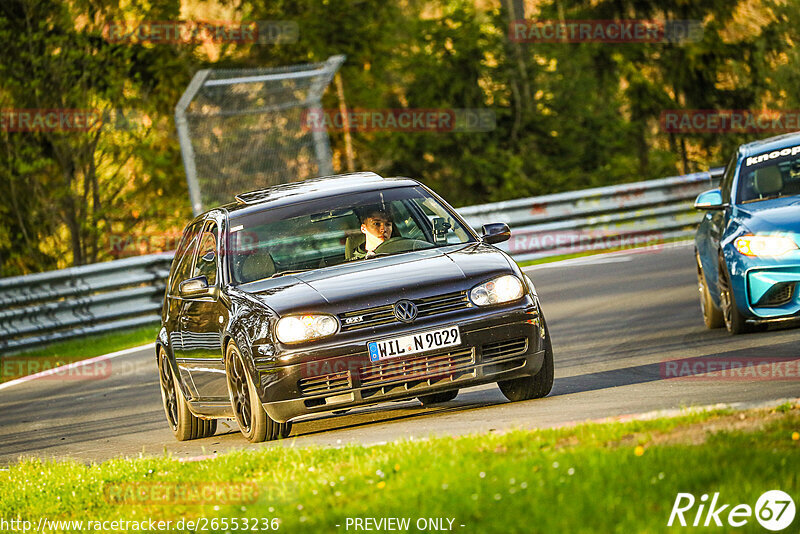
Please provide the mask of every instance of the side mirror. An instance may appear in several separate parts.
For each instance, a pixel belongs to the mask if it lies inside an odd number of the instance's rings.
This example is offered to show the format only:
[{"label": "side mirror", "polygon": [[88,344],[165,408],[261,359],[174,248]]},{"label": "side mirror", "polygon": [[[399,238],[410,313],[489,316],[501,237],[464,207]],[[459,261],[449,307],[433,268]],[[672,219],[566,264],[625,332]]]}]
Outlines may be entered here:
[{"label": "side mirror", "polygon": [[694,209],[707,210],[719,210],[727,206],[723,203],[722,197],[720,189],[713,189],[704,192],[697,196],[694,205]]},{"label": "side mirror", "polygon": [[491,223],[482,226],[482,239],[485,243],[494,244],[506,241],[510,238],[511,232],[507,224],[503,223]]},{"label": "side mirror", "polygon": [[192,297],[213,296],[213,288],[210,288],[206,276],[202,275],[197,277],[188,279],[181,282],[179,286],[179,293],[181,297],[192,298]]}]

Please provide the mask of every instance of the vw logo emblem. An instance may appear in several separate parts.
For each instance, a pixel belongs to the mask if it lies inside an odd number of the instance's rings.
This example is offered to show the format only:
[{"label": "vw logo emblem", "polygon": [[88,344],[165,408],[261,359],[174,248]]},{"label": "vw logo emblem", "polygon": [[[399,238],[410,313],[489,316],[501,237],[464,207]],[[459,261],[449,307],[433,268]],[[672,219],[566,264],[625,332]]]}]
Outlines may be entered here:
[{"label": "vw logo emblem", "polygon": [[406,323],[411,323],[416,319],[418,312],[416,305],[412,302],[408,300],[399,300],[394,306],[394,315],[399,320]]}]

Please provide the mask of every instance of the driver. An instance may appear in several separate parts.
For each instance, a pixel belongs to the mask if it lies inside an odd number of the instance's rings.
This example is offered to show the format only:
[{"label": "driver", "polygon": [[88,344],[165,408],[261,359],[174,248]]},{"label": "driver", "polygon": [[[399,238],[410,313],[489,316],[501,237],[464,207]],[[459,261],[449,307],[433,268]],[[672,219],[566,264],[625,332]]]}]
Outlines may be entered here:
[{"label": "driver", "polygon": [[796,195],[800,194],[800,159],[796,159],[792,164],[789,170],[790,180],[784,183],[784,194],[791,195]]},{"label": "driver", "polygon": [[390,213],[383,209],[378,208],[366,211],[361,214],[360,219],[361,224],[360,229],[365,236],[365,242],[360,244],[353,249],[350,259],[353,260],[367,258],[375,255],[374,250],[381,244],[392,236],[393,226],[393,219]]},{"label": "driver", "polygon": [[800,159],[796,159],[792,164],[790,168],[790,176],[793,181],[796,180],[800,180]]}]

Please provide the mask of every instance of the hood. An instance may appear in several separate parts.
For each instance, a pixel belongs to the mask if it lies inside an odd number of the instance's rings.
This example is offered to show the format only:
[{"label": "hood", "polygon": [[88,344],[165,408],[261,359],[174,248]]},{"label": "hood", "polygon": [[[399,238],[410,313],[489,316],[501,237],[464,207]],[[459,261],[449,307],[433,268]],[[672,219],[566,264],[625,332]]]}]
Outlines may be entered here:
[{"label": "hood", "polygon": [[413,299],[465,290],[498,274],[513,272],[504,254],[493,247],[479,243],[472,243],[406,253],[343,264],[241,285],[239,289],[247,292],[258,298],[279,314],[310,312],[314,311],[332,313],[391,304],[402,298]]},{"label": "hood", "polygon": [[791,196],[737,205],[737,213],[735,214],[748,229],[754,233],[781,232],[789,232],[800,233],[800,196]]}]

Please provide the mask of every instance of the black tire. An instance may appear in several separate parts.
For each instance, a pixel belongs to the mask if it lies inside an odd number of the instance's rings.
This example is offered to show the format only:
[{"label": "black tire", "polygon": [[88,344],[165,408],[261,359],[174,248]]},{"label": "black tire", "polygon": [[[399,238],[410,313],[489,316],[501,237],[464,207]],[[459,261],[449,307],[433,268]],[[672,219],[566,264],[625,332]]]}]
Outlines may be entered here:
[{"label": "black tire", "polygon": [[498,382],[498,386],[505,397],[512,402],[528,400],[538,398],[542,398],[548,395],[552,389],[554,378],[554,366],[552,345],[548,328],[542,315],[545,332],[545,352],[544,361],[542,367],[538,373],[531,377],[525,377],[504,381]]},{"label": "black tire", "polygon": [[418,396],[418,400],[422,403],[423,406],[428,406],[441,403],[448,402],[456,398],[459,392],[458,390],[453,390],[444,392],[427,395]]},{"label": "black tire", "polygon": [[252,443],[267,441],[288,437],[291,431],[292,422],[279,423],[271,419],[264,409],[258,397],[255,386],[245,367],[241,352],[232,341],[226,348],[225,365],[229,395],[235,419],[244,437]]},{"label": "black tire", "polygon": [[178,441],[183,441],[209,437],[216,433],[217,423],[216,419],[203,419],[192,414],[176,380],[173,368],[164,347],[159,347],[158,354],[158,360],[161,395],[166,417],[172,431]]},{"label": "black tire", "polygon": [[726,267],[723,261],[719,267],[719,277],[718,275],[720,294],[720,299],[722,307],[722,313],[727,331],[733,335],[745,333],[753,331],[753,327],[747,323],[744,317],[739,310]]},{"label": "black tire", "polygon": [[699,255],[696,253],[698,288],[700,296],[700,306],[705,326],[710,329],[718,328],[725,326],[725,322],[722,311],[716,307],[710,294],[706,281]]}]

